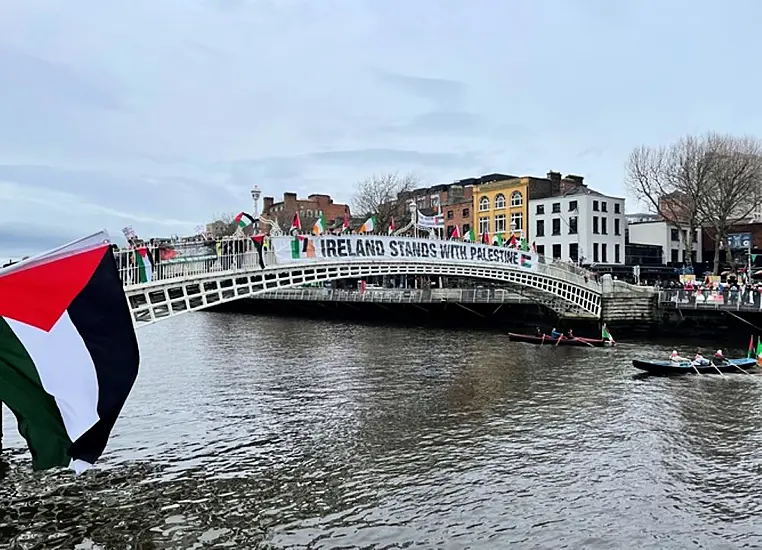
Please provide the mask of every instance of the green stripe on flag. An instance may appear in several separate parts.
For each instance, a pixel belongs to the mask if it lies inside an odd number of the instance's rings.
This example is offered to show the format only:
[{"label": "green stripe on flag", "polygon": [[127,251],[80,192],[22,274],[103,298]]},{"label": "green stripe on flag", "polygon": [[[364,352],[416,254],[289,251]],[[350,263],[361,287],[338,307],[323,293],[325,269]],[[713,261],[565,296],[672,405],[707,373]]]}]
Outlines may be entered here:
[{"label": "green stripe on flag", "polygon": [[5,403],[18,419],[25,419],[19,421],[19,432],[26,441],[31,452],[35,469],[45,469],[57,466],[68,466],[71,460],[67,453],[71,443],[67,434],[62,417],[54,398],[44,390],[36,368],[29,354],[4,318],[0,317],[0,402]]}]

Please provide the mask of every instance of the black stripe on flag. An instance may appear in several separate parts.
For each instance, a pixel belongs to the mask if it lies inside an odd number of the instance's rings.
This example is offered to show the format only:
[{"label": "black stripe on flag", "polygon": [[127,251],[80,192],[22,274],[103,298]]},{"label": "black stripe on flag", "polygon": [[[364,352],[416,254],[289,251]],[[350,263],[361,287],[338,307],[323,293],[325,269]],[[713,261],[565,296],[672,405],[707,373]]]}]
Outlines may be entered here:
[{"label": "black stripe on flag", "polygon": [[68,308],[70,319],[82,338],[95,366],[99,388],[98,405],[99,421],[70,446],[69,453],[71,457],[93,464],[104,451],[111,431],[137,377],[139,362],[139,350],[130,312],[112,252],[107,251],[88,283]]}]

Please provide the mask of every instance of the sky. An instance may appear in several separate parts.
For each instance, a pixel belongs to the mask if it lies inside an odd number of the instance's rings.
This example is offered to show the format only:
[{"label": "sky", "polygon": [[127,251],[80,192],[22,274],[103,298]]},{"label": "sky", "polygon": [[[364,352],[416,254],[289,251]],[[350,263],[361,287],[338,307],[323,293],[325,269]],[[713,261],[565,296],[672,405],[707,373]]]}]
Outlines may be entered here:
[{"label": "sky", "polygon": [[424,186],[495,172],[542,176],[550,170],[582,175],[591,188],[624,197],[624,163],[634,146],[667,144],[686,134],[713,131],[747,134],[762,128],[759,98],[762,4],[750,0],[721,3],[705,1],[517,0],[120,0],[25,0],[0,4],[0,259],[34,253],[105,228],[118,242],[126,225],[143,237],[187,234],[220,214],[253,209],[249,191],[256,183],[266,195],[329,193],[339,202],[350,201],[357,181],[384,172],[413,173]]}]

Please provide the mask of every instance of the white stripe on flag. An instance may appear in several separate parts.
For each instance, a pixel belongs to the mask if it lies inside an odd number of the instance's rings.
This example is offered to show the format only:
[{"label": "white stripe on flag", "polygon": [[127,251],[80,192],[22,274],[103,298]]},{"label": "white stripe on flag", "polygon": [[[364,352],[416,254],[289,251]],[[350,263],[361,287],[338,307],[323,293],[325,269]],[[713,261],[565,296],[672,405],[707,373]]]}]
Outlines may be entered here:
[{"label": "white stripe on flag", "polygon": [[45,391],[54,397],[69,437],[73,443],[99,420],[97,409],[99,389],[95,366],[82,338],[70,318],[68,312],[65,312],[49,332],[6,318],[8,324],[22,344],[33,361]]}]

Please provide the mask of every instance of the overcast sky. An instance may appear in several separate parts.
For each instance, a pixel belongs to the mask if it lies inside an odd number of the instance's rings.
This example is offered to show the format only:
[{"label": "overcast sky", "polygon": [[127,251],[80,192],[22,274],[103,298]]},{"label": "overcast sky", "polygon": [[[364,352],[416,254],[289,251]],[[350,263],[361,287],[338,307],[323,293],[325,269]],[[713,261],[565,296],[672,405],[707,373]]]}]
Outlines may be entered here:
[{"label": "overcast sky", "polygon": [[339,201],[350,200],[355,182],[375,172],[413,171],[427,185],[493,172],[540,176],[551,170],[584,175],[592,188],[623,196],[623,165],[630,150],[641,143],[662,144],[688,133],[712,130],[746,133],[760,130],[759,95],[762,5],[757,2],[562,0],[405,0],[8,0],[0,3],[0,252],[7,256],[35,252],[105,227],[119,240],[122,226],[132,225],[140,236],[186,234],[218,213],[250,209],[249,189],[254,183],[278,198],[285,191],[330,193]]}]

